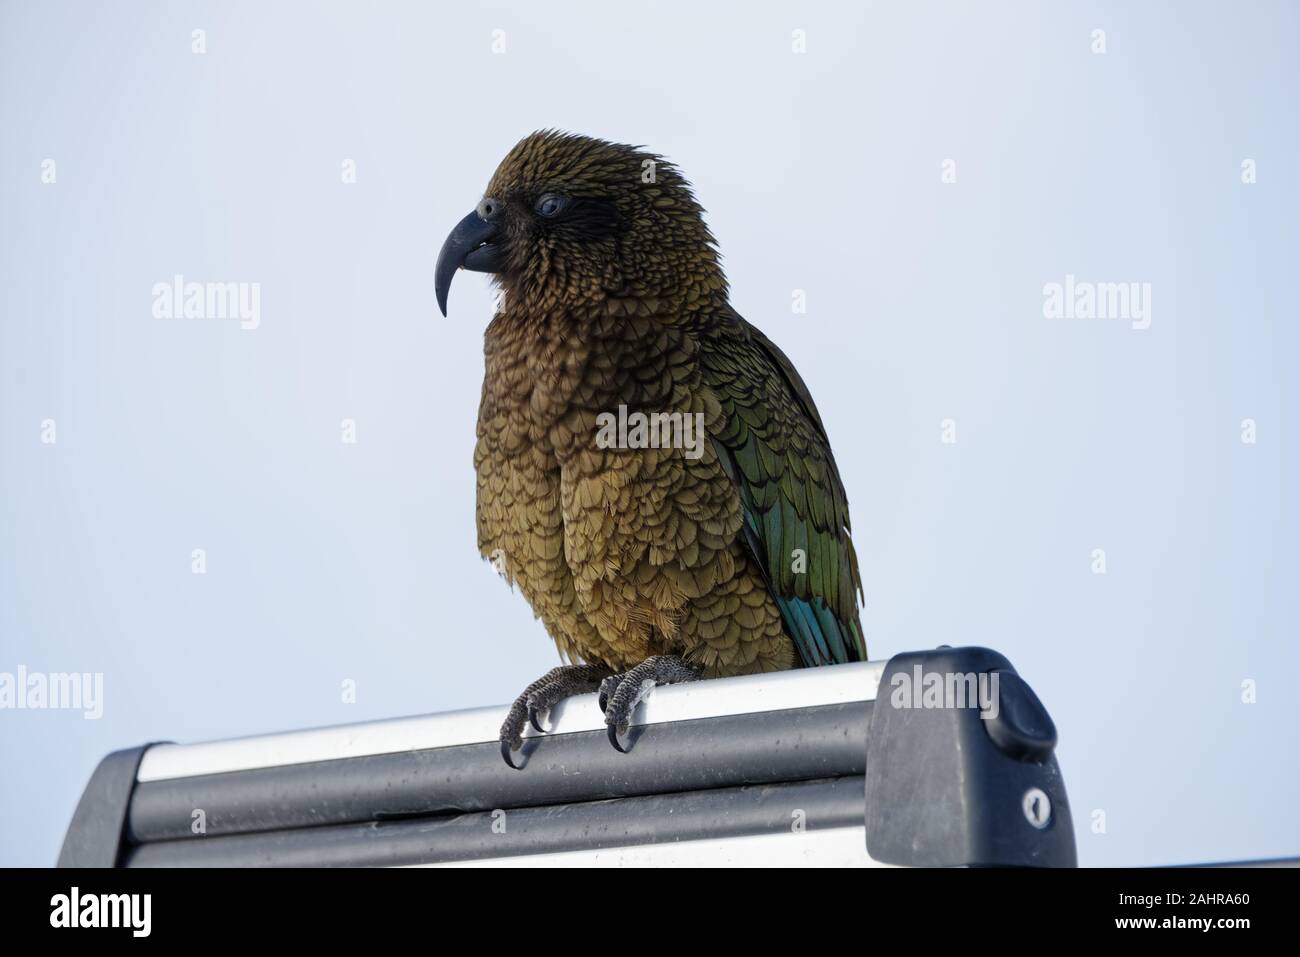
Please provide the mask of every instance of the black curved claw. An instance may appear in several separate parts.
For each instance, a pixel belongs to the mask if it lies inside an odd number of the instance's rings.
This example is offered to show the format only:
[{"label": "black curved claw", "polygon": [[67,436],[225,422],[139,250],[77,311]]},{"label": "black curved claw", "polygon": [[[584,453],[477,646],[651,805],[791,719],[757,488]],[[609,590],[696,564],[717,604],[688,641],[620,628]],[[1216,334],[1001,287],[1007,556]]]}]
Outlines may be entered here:
[{"label": "black curved claw", "polygon": [[628,753],[619,741],[617,725],[610,723],[607,726],[607,736],[610,743],[617,751],[624,754]]},{"label": "black curved claw", "polygon": [[533,728],[539,733],[547,733],[541,725],[538,719],[539,714],[538,710],[530,707],[528,710],[528,719]]},{"label": "black curved claw", "polygon": [[515,770],[522,770],[521,766],[515,764],[512,755],[513,750],[508,741],[501,741],[501,754],[503,759],[508,766]]}]

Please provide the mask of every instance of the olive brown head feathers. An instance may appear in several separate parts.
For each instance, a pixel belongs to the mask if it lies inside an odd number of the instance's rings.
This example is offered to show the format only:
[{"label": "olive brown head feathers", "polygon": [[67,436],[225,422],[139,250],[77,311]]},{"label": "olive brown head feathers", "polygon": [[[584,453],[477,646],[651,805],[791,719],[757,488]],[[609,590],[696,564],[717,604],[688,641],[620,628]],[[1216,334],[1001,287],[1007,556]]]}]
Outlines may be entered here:
[{"label": "olive brown head feathers", "polygon": [[672,163],[640,148],[557,131],[541,131],[524,138],[503,158],[479,204],[452,231],[441,250],[435,272],[436,296],[445,316],[448,290],[457,268],[493,274],[511,307],[545,311],[578,307],[612,297],[648,298],[679,305],[727,292],[713,240],[689,184]]}]

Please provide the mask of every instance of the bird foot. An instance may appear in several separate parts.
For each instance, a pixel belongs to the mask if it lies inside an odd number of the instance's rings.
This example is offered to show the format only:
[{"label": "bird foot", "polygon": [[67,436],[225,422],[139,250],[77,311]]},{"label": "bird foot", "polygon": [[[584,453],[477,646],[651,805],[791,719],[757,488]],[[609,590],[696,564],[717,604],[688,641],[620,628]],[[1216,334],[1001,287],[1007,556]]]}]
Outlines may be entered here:
[{"label": "bird foot", "polygon": [[624,754],[628,751],[620,742],[620,736],[628,733],[631,717],[638,704],[646,698],[657,684],[681,683],[700,679],[702,675],[699,669],[677,656],[664,655],[650,657],[623,674],[615,674],[604,678],[599,687],[599,704],[605,714],[608,738],[613,747]]},{"label": "bird foot", "polygon": [[513,753],[522,749],[522,735],[526,723],[530,723],[538,732],[542,732],[541,719],[551,707],[565,698],[594,691],[611,672],[601,665],[564,665],[554,668],[541,678],[529,685],[510,707],[500,732],[501,754],[506,763],[515,770],[521,768],[513,762]]}]

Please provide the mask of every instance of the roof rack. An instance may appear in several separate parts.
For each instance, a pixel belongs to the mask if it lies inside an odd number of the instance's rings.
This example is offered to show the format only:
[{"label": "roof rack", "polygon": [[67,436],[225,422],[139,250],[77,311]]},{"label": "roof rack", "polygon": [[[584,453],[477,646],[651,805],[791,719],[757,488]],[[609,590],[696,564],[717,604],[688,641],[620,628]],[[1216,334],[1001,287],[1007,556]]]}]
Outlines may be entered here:
[{"label": "roof rack", "polygon": [[109,754],[96,769],[77,808],[59,857],[60,866],[389,866],[451,864],[560,864],[733,865],[761,864],[1074,866],[1076,857],[1068,800],[1055,757],[1056,730],[1041,703],[1003,656],[984,648],[944,648],[870,662],[658,687],[636,710],[624,755],[611,748],[594,694],[573,698],[553,708],[547,733],[527,732],[520,771],[505,766],[496,739],[505,708],[496,707],[190,745],[152,744]]}]

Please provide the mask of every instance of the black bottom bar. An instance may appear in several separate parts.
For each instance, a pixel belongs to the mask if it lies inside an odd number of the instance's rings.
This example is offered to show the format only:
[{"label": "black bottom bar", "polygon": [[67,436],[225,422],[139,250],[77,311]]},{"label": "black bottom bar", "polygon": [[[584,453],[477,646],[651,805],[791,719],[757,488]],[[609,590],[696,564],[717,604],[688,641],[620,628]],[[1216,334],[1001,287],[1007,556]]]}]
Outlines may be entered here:
[{"label": "black bottom bar", "polygon": [[[376,940],[446,941],[449,927],[461,932],[484,928],[489,938],[523,947],[541,946],[557,932],[573,932],[568,923],[609,934],[668,933],[658,926],[678,911],[717,894],[718,875],[677,871],[667,878],[674,899],[665,905],[663,876],[648,874],[610,882],[604,875],[535,875],[507,883],[500,874],[459,872],[450,888],[446,872],[415,870],[220,870],[69,870],[0,871],[0,918],[10,952],[37,938],[54,952],[74,935],[78,944],[105,946],[133,940],[131,927],[70,930],[52,924],[60,895],[138,894],[132,911],[143,917],[143,895],[149,894],[149,937],[165,943],[238,947],[287,945],[298,951],[321,944],[332,952],[352,946],[374,949]],[[712,924],[697,920],[691,933],[708,945],[710,931],[732,948],[771,945],[771,916],[787,920],[812,900],[842,925],[860,921],[864,938],[888,949],[930,951],[951,941],[966,947],[988,938],[1004,949],[1034,949],[1044,942],[1067,940],[1072,948],[1095,941],[1130,941],[1138,947],[1185,947],[1190,941],[1209,941],[1218,953],[1282,938],[1292,923],[1297,877],[1295,870],[1259,868],[1236,870],[879,870],[852,877],[850,894],[841,875],[761,878],[767,909],[743,902],[744,876],[728,875],[732,903],[742,902]],[[592,892],[611,915],[594,925],[559,895],[567,890]]]}]

